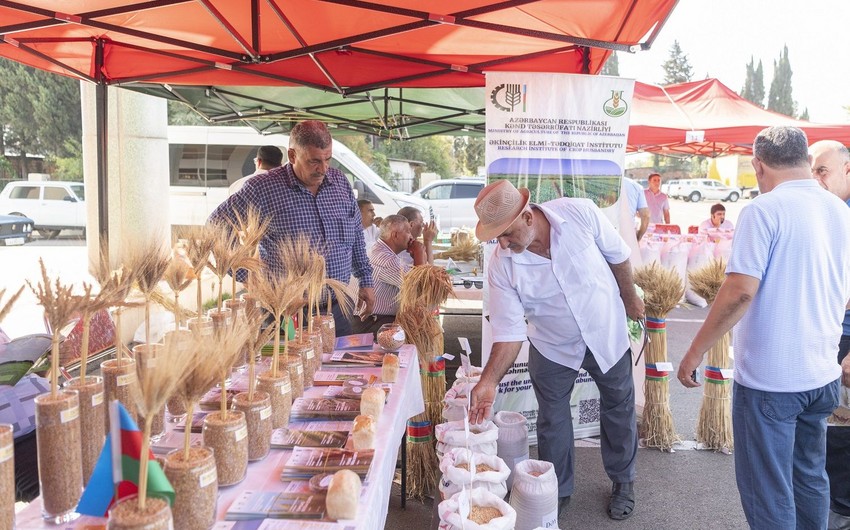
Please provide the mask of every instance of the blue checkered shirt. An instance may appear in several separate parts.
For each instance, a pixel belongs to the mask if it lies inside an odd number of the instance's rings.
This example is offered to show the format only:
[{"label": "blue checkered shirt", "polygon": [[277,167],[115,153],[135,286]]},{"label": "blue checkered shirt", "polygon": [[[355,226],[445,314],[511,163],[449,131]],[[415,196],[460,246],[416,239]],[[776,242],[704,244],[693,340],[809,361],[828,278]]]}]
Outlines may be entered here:
[{"label": "blue checkered shirt", "polygon": [[[315,196],[298,180],[290,163],[249,179],[241,190],[232,195],[214,210],[209,219],[209,223],[224,223],[228,220],[235,221],[237,211],[244,219],[249,205],[257,209],[263,218],[270,218],[269,229],[260,244],[260,257],[272,274],[283,273],[283,265],[278,261],[277,242],[283,238],[305,234],[325,258],[328,277],[348,284],[352,274],[358,279],[361,287],[373,287],[372,272],[366,253],[360,212],[350,185],[342,172],[330,167]],[[244,282],[246,278],[245,271],[237,271],[237,279]]]},{"label": "blue checkered shirt", "polygon": [[15,386],[0,385],[0,423],[13,425],[13,437],[18,438],[36,430],[35,409],[35,397],[50,391],[50,386],[47,380],[34,374],[24,376]]}]

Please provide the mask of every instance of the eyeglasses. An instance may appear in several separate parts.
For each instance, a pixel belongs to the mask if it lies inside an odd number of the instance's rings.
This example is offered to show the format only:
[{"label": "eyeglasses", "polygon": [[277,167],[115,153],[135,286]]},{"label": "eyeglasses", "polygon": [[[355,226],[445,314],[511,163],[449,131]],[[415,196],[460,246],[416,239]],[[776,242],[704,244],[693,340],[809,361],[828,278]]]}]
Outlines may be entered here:
[{"label": "eyeglasses", "polygon": [[479,281],[465,280],[463,280],[462,285],[467,289],[471,288],[473,285],[478,289],[483,289],[483,280]]}]

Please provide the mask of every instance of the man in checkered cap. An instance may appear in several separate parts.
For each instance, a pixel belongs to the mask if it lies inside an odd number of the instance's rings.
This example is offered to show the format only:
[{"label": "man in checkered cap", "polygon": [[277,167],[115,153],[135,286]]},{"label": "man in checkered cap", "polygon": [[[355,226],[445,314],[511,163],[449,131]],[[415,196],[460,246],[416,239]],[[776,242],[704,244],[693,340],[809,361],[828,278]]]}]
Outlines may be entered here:
[{"label": "man in checkered cap", "polygon": [[539,406],[537,424],[539,456],[554,465],[558,479],[559,513],[566,508],[574,488],[573,457],[573,430],[570,405],[571,394],[579,369],[584,368],[596,382],[600,393],[601,450],[605,469],[613,484],[607,515],[618,520],[629,518],[635,509],[634,483],[637,446],[637,430],[632,369],[626,318],[643,319],[644,305],[634,288],[629,247],[591,200],[564,198],[540,204],[529,204],[529,190],[516,188],[507,180],[499,180],[482,189],[474,206],[479,219],[475,234],[480,241],[498,240],[499,246],[488,265],[490,320],[493,331],[493,345],[487,365],[471,396],[470,421],[478,424],[490,414],[500,380],[515,361],[525,339],[530,342],[528,369]]}]

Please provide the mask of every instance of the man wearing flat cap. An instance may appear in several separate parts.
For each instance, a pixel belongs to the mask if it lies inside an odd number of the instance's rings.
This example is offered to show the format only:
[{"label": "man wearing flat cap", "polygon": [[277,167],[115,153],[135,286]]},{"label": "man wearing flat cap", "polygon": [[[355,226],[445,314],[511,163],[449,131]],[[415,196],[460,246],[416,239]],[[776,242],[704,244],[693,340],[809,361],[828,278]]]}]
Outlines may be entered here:
[{"label": "man wearing flat cap", "polygon": [[540,204],[529,204],[529,190],[516,188],[507,180],[499,180],[482,189],[474,206],[479,219],[475,234],[481,242],[497,239],[499,246],[488,265],[490,320],[494,333],[490,358],[471,396],[470,421],[478,424],[490,414],[498,383],[515,361],[524,340],[529,340],[529,372],[539,407],[537,422],[539,456],[554,465],[559,489],[559,512],[566,508],[574,488],[573,457],[573,433],[570,398],[579,369],[584,368],[595,381],[600,391],[602,457],[606,472],[613,483],[607,514],[613,519],[626,519],[634,512],[635,500],[633,487],[637,448],[637,428],[626,316],[637,320],[644,317],[644,304],[635,291],[629,259],[630,249],[591,200],[564,198]]}]

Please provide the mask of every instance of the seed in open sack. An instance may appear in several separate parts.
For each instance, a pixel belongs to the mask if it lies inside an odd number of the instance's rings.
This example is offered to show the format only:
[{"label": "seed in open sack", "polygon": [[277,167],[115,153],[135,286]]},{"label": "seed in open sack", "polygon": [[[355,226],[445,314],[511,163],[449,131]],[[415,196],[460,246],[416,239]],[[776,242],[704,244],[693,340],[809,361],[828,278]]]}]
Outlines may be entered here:
[{"label": "seed in open sack", "polygon": [[[476,464],[476,473],[488,471],[494,471],[495,469],[485,464]],[[455,464],[457,465],[455,467],[469,471],[468,463]]]},{"label": "seed in open sack", "polygon": [[470,511],[468,519],[473,522],[480,525],[489,523],[491,520],[503,516],[500,510],[494,507],[488,506],[480,506],[472,505]]},{"label": "seed in open sack", "polygon": [[540,471],[532,471],[528,473],[532,476],[537,477],[538,477],[542,475],[544,473]]}]

